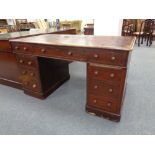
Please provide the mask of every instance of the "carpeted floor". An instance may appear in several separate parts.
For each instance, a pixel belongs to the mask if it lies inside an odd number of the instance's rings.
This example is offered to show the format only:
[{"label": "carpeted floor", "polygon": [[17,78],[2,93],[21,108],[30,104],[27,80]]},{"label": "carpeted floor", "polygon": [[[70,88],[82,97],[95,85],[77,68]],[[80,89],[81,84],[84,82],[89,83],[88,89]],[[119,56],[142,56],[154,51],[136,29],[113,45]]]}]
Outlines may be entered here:
[{"label": "carpeted floor", "polygon": [[45,100],[40,100],[26,95],[20,90],[1,85],[0,86],[0,134],[50,134],[54,135],[63,134],[155,134],[155,44],[150,47],[143,46],[138,48],[136,45],[132,54],[129,73],[127,83],[127,87],[125,99],[124,104],[122,110],[122,117],[120,123],[113,122],[102,118],[89,115],[85,112],[86,92],[86,78],[85,80],[86,72],[86,64],[84,63],[75,62],[70,64],[70,69],[71,79],[61,87],[57,90]]}]

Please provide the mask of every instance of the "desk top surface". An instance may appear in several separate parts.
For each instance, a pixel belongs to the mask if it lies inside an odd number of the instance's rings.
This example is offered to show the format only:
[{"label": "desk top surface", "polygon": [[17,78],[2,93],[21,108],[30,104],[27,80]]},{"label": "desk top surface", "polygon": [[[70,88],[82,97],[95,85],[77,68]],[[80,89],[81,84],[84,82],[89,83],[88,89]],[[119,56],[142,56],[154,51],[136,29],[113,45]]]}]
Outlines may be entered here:
[{"label": "desk top surface", "polygon": [[45,34],[46,35],[36,36],[30,37],[17,39],[11,40],[11,42],[30,43],[42,45],[48,45],[65,46],[78,47],[95,48],[109,49],[122,50],[131,51],[133,48],[135,41],[135,37],[114,36],[102,36],[84,35],[67,35]]},{"label": "desk top surface", "polygon": [[25,31],[13,32],[0,34],[0,40],[6,40],[18,38],[22,37],[31,36],[39,34],[42,34],[55,32],[59,32],[64,31],[69,29],[59,29],[59,30],[55,28],[50,28],[52,29],[44,29],[46,30],[38,29],[32,29],[29,31]]}]

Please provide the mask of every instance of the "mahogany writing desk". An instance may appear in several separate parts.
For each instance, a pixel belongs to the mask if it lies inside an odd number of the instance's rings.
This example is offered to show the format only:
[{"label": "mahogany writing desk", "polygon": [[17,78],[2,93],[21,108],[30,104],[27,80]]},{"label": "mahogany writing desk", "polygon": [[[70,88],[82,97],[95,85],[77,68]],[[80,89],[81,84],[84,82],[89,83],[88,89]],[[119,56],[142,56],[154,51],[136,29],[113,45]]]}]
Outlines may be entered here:
[{"label": "mahogany writing desk", "polygon": [[19,79],[20,73],[17,64],[16,57],[14,53],[12,51],[11,45],[9,40],[12,39],[25,37],[41,35],[46,34],[76,34],[76,29],[63,29],[65,30],[59,29],[55,29],[53,28],[51,29],[42,30],[38,29],[34,29],[29,31],[13,32],[4,34],[0,34],[0,83],[3,84],[17,88],[23,89],[22,88],[22,83],[20,77]]},{"label": "mahogany writing desk", "polygon": [[[11,40],[11,44],[18,61],[18,66],[20,69],[20,75],[25,93],[29,94],[36,97],[43,98],[50,94],[52,92],[64,82],[69,79],[69,75],[68,64],[63,60],[76,61],[81,61],[87,63],[87,94],[86,111],[92,114],[106,117],[112,120],[119,121],[121,114],[121,105],[122,105],[125,87],[127,70],[128,69],[129,57],[134,45],[135,39],[134,37],[117,37],[93,36],[71,35],[56,35],[44,35],[24,38]],[[53,67],[52,71],[48,69],[50,63]],[[48,62],[44,61],[48,58]]]}]

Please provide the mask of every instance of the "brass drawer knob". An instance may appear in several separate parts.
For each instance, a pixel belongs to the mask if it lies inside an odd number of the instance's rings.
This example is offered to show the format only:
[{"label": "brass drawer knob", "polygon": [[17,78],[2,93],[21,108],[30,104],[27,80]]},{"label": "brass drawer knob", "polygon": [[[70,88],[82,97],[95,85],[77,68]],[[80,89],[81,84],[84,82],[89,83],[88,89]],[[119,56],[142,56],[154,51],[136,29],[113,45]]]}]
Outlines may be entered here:
[{"label": "brass drawer knob", "polygon": [[107,105],[109,107],[112,105],[111,102],[108,102]]},{"label": "brass drawer knob", "polygon": [[29,60],[28,65],[32,65],[32,61],[30,61]]},{"label": "brass drawer knob", "polygon": [[116,58],[115,56],[112,56],[111,59],[112,60],[114,61]]},{"label": "brass drawer knob", "polygon": [[114,77],[114,73],[111,73],[110,76],[112,79]]},{"label": "brass drawer knob", "polygon": [[97,103],[97,100],[95,99],[94,98],[93,103]]},{"label": "brass drawer knob", "polygon": [[35,88],[38,86],[35,84],[33,84],[32,87]]},{"label": "brass drawer knob", "polygon": [[14,48],[17,50],[20,48],[17,46]]},{"label": "brass drawer knob", "polygon": [[112,87],[111,89],[110,87],[109,92],[112,93],[113,91]]},{"label": "brass drawer knob", "polygon": [[27,72],[28,71],[22,71],[22,73],[24,76]]},{"label": "brass drawer knob", "polygon": [[98,71],[94,71],[94,74],[97,75],[98,75],[99,72]]},{"label": "brass drawer knob", "polygon": [[47,51],[45,49],[41,49],[41,52],[45,53]]},{"label": "brass drawer knob", "polygon": [[20,59],[22,60],[19,60],[19,63],[22,63],[20,64],[24,63],[24,60]]},{"label": "brass drawer knob", "polygon": [[27,49],[27,47],[26,47],[23,48],[25,52]]},{"label": "brass drawer knob", "polygon": [[30,73],[31,76],[33,77],[35,74],[34,73]]},{"label": "brass drawer knob", "polygon": [[100,56],[98,54],[94,54],[94,58],[98,58]]},{"label": "brass drawer knob", "polygon": [[96,85],[95,84],[94,89],[97,89],[98,87],[98,85]]},{"label": "brass drawer knob", "polygon": [[69,51],[68,54],[70,57],[72,54],[72,52]]}]

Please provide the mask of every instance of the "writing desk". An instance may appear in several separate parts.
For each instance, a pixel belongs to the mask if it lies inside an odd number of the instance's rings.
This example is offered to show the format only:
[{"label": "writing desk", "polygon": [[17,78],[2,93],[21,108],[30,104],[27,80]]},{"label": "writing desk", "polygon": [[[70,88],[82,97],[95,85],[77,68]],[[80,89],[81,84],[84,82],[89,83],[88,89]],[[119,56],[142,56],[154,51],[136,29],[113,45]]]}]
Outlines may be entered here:
[{"label": "writing desk", "polygon": [[12,48],[10,42],[11,39],[27,37],[40,35],[47,34],[76,34],[76,29],[56,29],[53,28],[44,30],[39,29],[35,29],[28,31],[12,32],[10,33],[0,34],[0,83],[3,84],[13,87],[22,89],[22,83],[20,77],[19,79],[20,73],[20,72],[17,65],[17,62],[15,54],[12,52]]},{"label": "writing desk", "polygon": [[[24,38],[11,40],[11,44],[18,61],[18,66],[20,69],[20,77],[22,81],[24,92],[35,97],[43,98],[51,93],[62,84],[69,79],[69,74],[68,63],[64,60],[73,61],[81,61],[87,63],[87,92],[86,111],[94,115],[107,117],[112,120],[119,121],[121,114],[121,107],[123,100],[125,89],[126,77],[129,61],[130,54],[133,48],[135,41],[135,37],[124,37],[96,36],[68,35],[44,35]],[[48,63],[44,63],[47,58],[50,64],[53,66],[53,70],[48,70]],[[45,70],[41,70],[44,65],[47,66]]]}]

